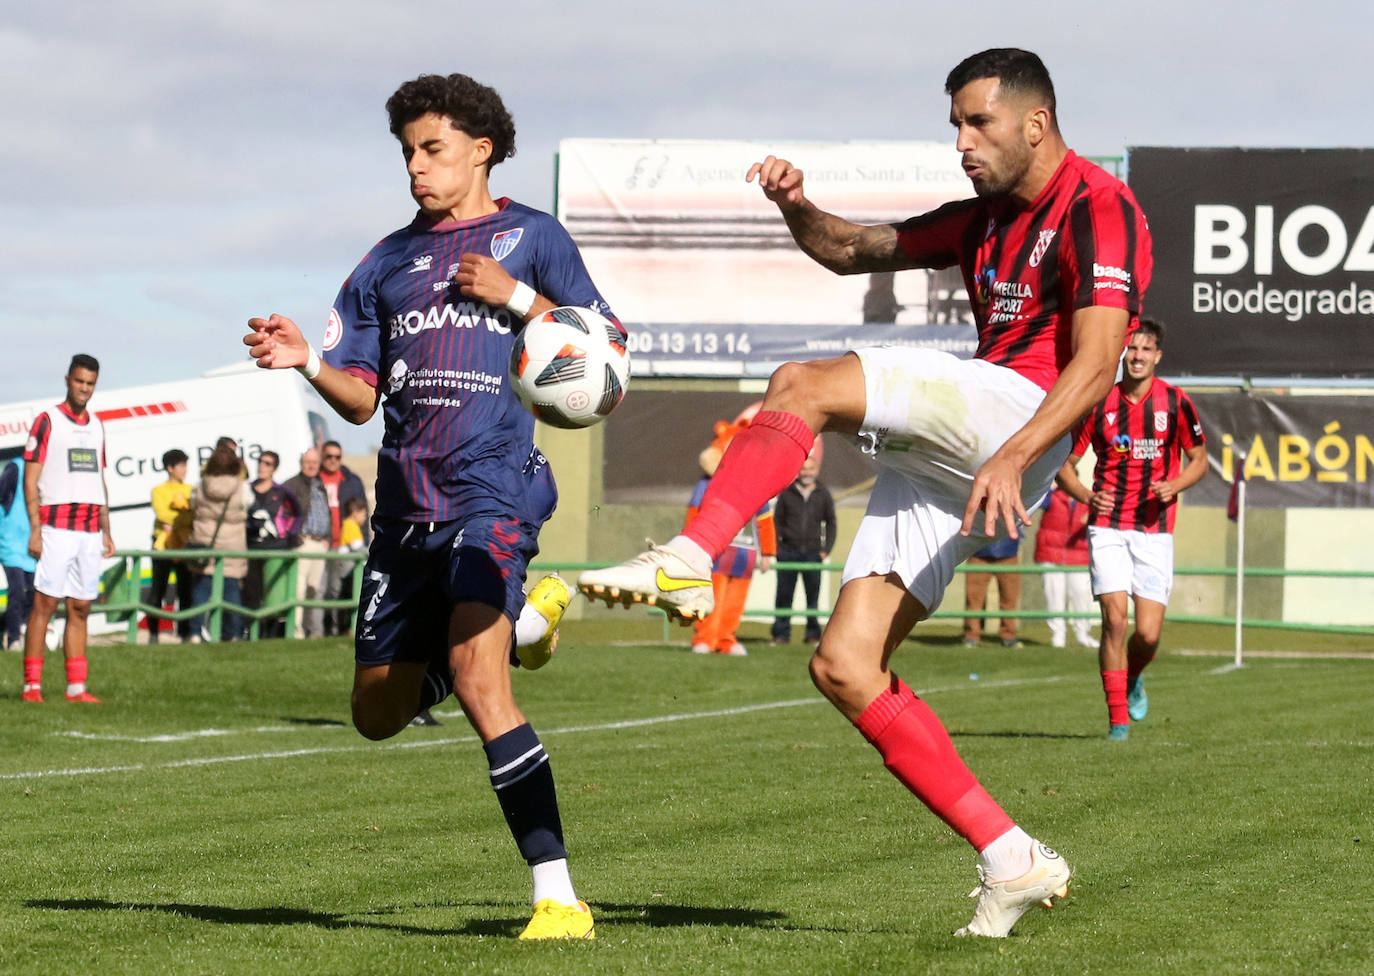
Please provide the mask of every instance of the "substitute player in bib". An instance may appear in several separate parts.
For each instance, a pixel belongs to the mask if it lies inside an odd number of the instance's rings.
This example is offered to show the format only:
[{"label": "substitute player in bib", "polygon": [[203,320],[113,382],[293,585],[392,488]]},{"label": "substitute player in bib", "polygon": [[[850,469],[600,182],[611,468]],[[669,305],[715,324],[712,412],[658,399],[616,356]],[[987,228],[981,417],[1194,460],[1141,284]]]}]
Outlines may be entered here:
[{"label": "substitute player in bib", "polygon": [[[1101,604],[1102,626],[1099,661],[1109,720],[1109,739],[1127,740],[1131,721],[1145,719],[1149,705],[1141,673],[1156,654],[1173,579],[1173,530],[1179,494],[1199,481],[1207,471],[1206,447],[1197,413],[1187,394],[1154,375],[1162,356],[1164,333],[1162,323],[1143,317],[1131,338],[1124,358],[1122,378],[1084,420],[1071,455],[1059,473],[1060,487],[1092,509],[1088,529],[1092,591]],[[1079,479],[1074,466],[1091,445],[1097,457],[1091,492]],[[1135,631],[1128,637],[1128,597],[1135,601]]]},{"label": "substitute player in bib", "polygon": [[288,318],[251,319],[245,342],[263,368],[297,367],[344,419],[362,424],[382,405],[386,428],[379,456],[373,538],[360,595],[352,708],[355,726],[371,740],[392,736],[453,691],[484,745],[493,788],[520,851],[532,868],[534,914],[521,939],[594,938],[592,914],[572,888],[549,757],[513,698],[508,664],[513,653],[527,667],[547,660],[551,633],[571,593],[558,577],[548,577],[531,591],[528,607],[521,587],[542,526],[554,509],[557,491],[547,462],[532,442],[534,421],[508,387],[507,370],[515,335],[528,320],[558,305],[579,305],[610,315],[568,233],[550,216],[489,192],[489,169],[514,153],[514,124],[497,93],[464,75],[425,75],[401,86],[387,103],[391,131],[400,141],[418,214],[412,223],[377,243],[344,284],[331,311],[322,360]]},{"label": "substitute player in bib", "polygon": [[110,532],[105,478],[105,449],[103,425],[86,407],[98,381],[99,363],[92,355],[74,354],[65,377],[66,397],[63,402],[42,412],[34,422],[25,448],[24,493],[31,528],[27,551],[37,560],[34,582],[34,601],[28,622],[24,650],[22,699],[27,702],[42,703],[41,685],[47,627],[60,602],[66,601],[66,621],[63,638],[68,702],[100,703],[87,689],[87,624],[92,602],[99,594],[100,560],[113,555],[115,548]]},{"label": "substitute player in bib", "polygon": [[803,193],[803,174],[789,162],[769,156],[748,171],[779,208],[800,248],[824,266],[843,275],[959,265],[973,304],[979,340],[975,359],[899,348],[863,348],[837,359],[786,364],[772,375],[762,411],[729,448],[696,519],[673,541],[609,570],[583,573],[578,586],[592,597],[630,594],[694,617],[710,606],[709,562],[760,504],[792,482],[819,431],[857,434],[884,465],[844,570],[841,592],[810,668],[817,687],[875,745],[892,773],[979,852],[978,908],[961,935],[1005,936],[1025,910],[1066,892],[1070,871],[1061,856],[1023,832],[985,791],[959,757],[939,718],[889,669],[889,657],[914,625],[937,608],[957,564],[998,536],[1016,536],[1069,452],[1068,430],[1107,392],[1151,269],[1149,229],[1124,184],[1067,149],[1057,126],[1053,85],[1039,57],[1017,49],[995,49],[969,57],[947,76],[951,121],[976,196],[896,225],[860,226],[818,209]]}]

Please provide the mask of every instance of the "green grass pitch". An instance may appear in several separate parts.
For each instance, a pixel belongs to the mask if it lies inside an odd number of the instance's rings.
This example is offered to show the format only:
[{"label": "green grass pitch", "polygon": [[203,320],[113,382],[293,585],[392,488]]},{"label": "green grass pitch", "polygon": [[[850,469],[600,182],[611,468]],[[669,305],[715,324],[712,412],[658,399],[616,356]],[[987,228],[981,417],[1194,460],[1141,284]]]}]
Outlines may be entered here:
[{"label": "green grass pitch", "polygon": [[1229,629],[1168,625],[1165,650],[1147,676],[1152,712],[1124,744],[1109,743],[1094,653],[1082,649],[962,650],[952,632],[932,625],[898,651],[893,668],[934,706],[980,779],[1026,829],[1064,853],[1077,873],[1066,902],[1025,916],[1010,940],[958,940],[950,936],[972,913],[973,853],[885,772],[876,753],[809,685],[806,647],[767,648],[756,625],[750,658],[699,657],[660,642],[660,623],[638,613],[570,626],[549,668],[516,675],[517,696],[553,757],[575,883],[597,913],[596,943],[526,945],[513,939],[528,916],[529,878],[490,794],[482,752],[452,701],[439,709],[444,725],[369,744],[347,725],[352,652],[346,640],[93,649],[90,680],[104,707],[62,702],[60,653],[48,656],[45,706],[21,704],[19,655],[12,654],[0,706],[0,972],[7,974],[557,974],[1140,973],[1374,973],[1374,723],[1370,639],[1273,632],[1247,635],[1255,650],[1321,652],[1329,657],[1252,656],[1242,670],[1228,670]]}]

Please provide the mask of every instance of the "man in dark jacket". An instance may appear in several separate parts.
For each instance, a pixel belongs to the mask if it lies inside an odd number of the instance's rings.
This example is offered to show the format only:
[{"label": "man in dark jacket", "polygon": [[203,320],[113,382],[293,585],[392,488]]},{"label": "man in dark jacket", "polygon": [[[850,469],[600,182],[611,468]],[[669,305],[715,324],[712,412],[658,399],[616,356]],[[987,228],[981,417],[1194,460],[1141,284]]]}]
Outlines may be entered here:
[{"label": "man in dark jacket", "polygon": [[[328,494],[320,478],[321,452],[311,447],[300,456],[300,473],[287,480],[284,486],[294,497],[302,514],[297,543],[293,548],[299,553],[326,553],[333,546]],[[297,600],[322,599],[324,595],[325,560],[299,559],[297,566]],[[323,610],[312,609],[298,613],[298,633],[304,636],[320,636],[323,630]]]},{"label": "man in dark jacket", "polygon": [[[837,527],[833,496],[818,479],[820,462],[813,456],[807,458],[794,482],[779,495],[775,506],[774,517],[777,533],[779,562],[823,562],[834,547]],[[808,610],[814,611],[818,609],[821,574],[819,570],[801,571],[778,569],[775,608],[779,613],[772,626],[772,644],[781,645],[790,642],[792,601],[798,576],[802,579]],[[819,644],[821,629],[819,618],[813,615],[805,619],[805,641],[810,644]]]},{"label": "man in dark jacket", "polygon": [[[361,500],[368,511],[365,487],[362,479],[342,463],[343,452],[339,442],[332,440],[323,443],[321,450],[321,466],[319,478],[325,489],[329,501],[331,520],[331,549],[337,549],[340,543],[341,522],[349,502],[355,498]],[[331,571],[340,567],[333,565],[326,569],[324,591],[325,599],[340,599],[350,595],[345,589],[345,584],[352,577]],[[324,614],[324,633],[330,637],[347,629],[348,613],[329,611]],[[370,539],[370,528],[365,517],[363,525],[365,542]]]}]

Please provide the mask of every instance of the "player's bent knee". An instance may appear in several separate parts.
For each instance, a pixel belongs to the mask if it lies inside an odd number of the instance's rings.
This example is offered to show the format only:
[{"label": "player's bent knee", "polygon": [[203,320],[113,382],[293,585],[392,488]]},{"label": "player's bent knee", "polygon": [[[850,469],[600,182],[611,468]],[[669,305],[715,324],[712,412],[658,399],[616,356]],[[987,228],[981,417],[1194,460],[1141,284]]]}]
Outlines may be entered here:
[{"label": "player's bent knee", "polygon": [[860,708],[867,703],[859,700],[870,676],[866,673],[861,673],[853,664],[825,653],[824,637],[822,643],[810,660],[809,669],[813,683],[826,698],[836,705],[844,704]]}]

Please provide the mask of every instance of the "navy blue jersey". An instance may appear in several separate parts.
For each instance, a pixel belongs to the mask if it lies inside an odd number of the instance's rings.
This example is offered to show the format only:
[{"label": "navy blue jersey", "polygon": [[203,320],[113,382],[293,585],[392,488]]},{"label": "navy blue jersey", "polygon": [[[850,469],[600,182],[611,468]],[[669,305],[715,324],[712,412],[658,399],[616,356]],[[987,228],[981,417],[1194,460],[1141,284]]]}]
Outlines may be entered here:
[{"label": "navy blue jersey", "polygon": [[611,310],[597,291],[568,232],[551,216],[501,197],[496,213],[471,220],[430,223],[422,217],[378,242],[345,282],[333,306],[323,348],[325,362],[382,388],[385,432],[378,460],[376,515],[417,522],[442,521],[492,512],[524,512],[534,420],[508,387],[509,356],[522,320],[502,306],[494,308],[462,294],[452,279],[462,254],[490,254],[513,276],[556,305],[585,306],[611,318]]}]

